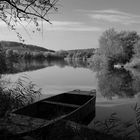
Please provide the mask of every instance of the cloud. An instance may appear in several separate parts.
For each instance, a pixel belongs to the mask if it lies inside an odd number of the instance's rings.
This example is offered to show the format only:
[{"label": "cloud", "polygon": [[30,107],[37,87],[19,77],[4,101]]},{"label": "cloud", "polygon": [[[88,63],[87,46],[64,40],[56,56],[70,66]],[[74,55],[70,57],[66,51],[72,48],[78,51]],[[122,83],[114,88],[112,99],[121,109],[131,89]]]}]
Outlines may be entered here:
[{"label": "cloud", "polygon": [[126,24],[137,23],[137,22],[133,20],[129,17],[124,16],[120,15],[115,15],[101,14],[94,14],[89,16],[93,19],[100,20],[102,20],[110,22],[117,22],[122,24]]},{"label": "cloud", "polygon": [[97,26],[90,26],[85,24],[81,22],[66,21],[52,21],[52,25],[48,25],[47,23],[46,30],[51,31],[77,31],[81,32],[79,31],[96,32],[103,31],[103,29]]},{"label": "cloud", "polygon": [[[136,16],[136,15],[124,12],[117,10],[111,9],[107,9],[109,10],[93,10],[92,12],[100,13],[109,14],[121,15],[128,16]],[[139,16],[138,15],[138,17],[139,17]]]},{"label": "cloud", "polygon": [[[52,21],[51,23],[53,24],[46,23],[48,22],[43,22],[43,30],[50,31],[72,31],[83,32],[81,31],[86,32],[99,32],[105,30],[100,27],[96,26],[90,26],[85,24],[81,22],[67,21]],[[29,25],[27,22],[23,21],[21,26],[18,22],[16,28],[19,29],[24,29],[25,31],[25,29],[29,30],[27,29],[34,30],[36,28],[34,24],[34,23],[31,22]],[[0,21],[0,27],[5,27],[7,26],[4,22]],[[39,24],[42,29],[42,21],[39,21]]]},{"label": "cloud", "polygon": [[107,10],[94,10],[90,11],[86,10],[78,10],[79,12],[83,12],[87,14],[88,16],[94,20],[100,20],[114,23],[118,23],[126,25],[136,24],[140,24],[140,16],[138,15],[136,15],[124,12],[117,10],[109,9]]},{"label": "cloud", "polygon": [[70,26],[81,25],[84,24],[80,22],[68,21],[52,21],[52,25],[55,26]]}]

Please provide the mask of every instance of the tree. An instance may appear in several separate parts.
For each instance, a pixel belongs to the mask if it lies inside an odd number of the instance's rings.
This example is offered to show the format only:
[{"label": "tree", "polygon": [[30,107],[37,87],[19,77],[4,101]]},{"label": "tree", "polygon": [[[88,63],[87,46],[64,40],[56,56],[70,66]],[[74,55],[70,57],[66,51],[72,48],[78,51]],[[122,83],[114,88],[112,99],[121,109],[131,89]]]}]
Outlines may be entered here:
[{"label": "tree", "polygon": [[99,41],[99,54],[105,56],[102,58],[106,58],[107,62],[108,68],[114,68],[114,64],[119,64],[117,63],[125,64],[125,63],[130,61],[134,53],[134,49],[135,45],[138,41],[140,38],[140,36],[136,33],[138,32],[132,31],[127,31],[117,32],[113,29],[108,29],[110,30],[105,31],[102,35]]},{"label": "tree", "polygon": [[[23,25],[22,24],[23,21],[29,23],[33,22],[37,28],[37,30],[40,30],[39,25],[40,22],[39,21],[43,20],[49,23],[51,23],[50,22],[47,16],[49,13],[49,11],[54,10],[56,11],[57,10],[56,3],[59,1],[57,0],[1,0],[0,3],[0,19],[6,23],[10,29],[17,31],[16,30],[16,25],[19,24]],[[18,32],[16,32],[18,37],[23,41],[22,37],[21,36]]]},{"label": "tree", "polygon": [[120,62],[120,58],[123,58],[124,55],[123,50],[119,37],[118,32],[117,32],[113,29],[108,29],[110,30],[106,30],[102,35],[100,38],[99,43],[99,47],[98,52],[102,58],[103,58],[107,61],[104,62],[106,62],[105,66],[107,65],[109,69],[112,69],[114,66],[114,64],[118,63],[118,59]]},{"label": "tree", "polygon": [[135,44],[134,49],[134,57],[139,58],[140,58],[140,40]]},{"label": "tree", "polygon": [[106,30],[102,35],[100,38],[99,43],[99,50],[100,54],[104,55],[109,58],[113,58],[117,56],[119,54],[123,53],[123,49],[120,43],[119,37],[118,36],[118,32],[117,32],[113,29],[108,29],[110,30]]},{"label": "tree", "polygon": [[136,33],[138,32],[133,31],[129,32],[131,31],[122,31],[124,32],[120,32],[119,35],[119,36],[123,50],[123,51],[125,55],[125,63],[130,61],[130,60],[134,54],[135,53],[134,49],[137,43],[140,38],[140,36]]}]

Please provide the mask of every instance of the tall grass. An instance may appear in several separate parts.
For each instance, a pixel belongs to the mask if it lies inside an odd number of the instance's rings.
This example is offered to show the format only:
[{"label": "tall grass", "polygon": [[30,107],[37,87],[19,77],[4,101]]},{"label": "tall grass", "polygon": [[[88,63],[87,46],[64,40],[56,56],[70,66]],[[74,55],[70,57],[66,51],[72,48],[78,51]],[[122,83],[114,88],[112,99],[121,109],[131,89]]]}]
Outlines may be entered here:
[{"label": "tall grass", "polygon": [[[16,109],[20,108],[26,105],[30,104],[35,101],[35,99],[39,97],[41,93],[41,89],[39,88],[28,79],[27,78],[23,76],[24,77],[19,78],[16,82],[11,85],[12,86],[7,87],[9,83],[3,80],[0,81],[1,84],[0,89],[0,117],[4,117],[13,110]],[[2,84],[3,83],[5,84]]]},{"label": "tall grass", "polygon": [[[0,79],[0,139],[7,140],[9,140],[10,138],[8,135],[10,134],[11,135],[9,131],[8,126],[9,128],[12,121],[10,120],[11,118],[10,113],[15,109],[17,109],[29,104],[33,103],[36,99],[37,97],[38,99],[41,93],[41,89],[39,88],[34,84],[27,78],[25,77],[20,77],[14,84],[13,82],[11,86],[7,86],[9,85],[9,82],[2,79]],[[4,127],[3,125],[4,123]]]}]

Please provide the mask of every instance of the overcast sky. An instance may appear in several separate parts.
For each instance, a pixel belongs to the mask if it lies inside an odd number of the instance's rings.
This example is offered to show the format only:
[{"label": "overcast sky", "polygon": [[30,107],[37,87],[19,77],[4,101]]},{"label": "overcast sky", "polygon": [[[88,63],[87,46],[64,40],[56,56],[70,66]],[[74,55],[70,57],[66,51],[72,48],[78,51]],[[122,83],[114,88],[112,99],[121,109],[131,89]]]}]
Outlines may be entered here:
[{"label": "overcast sky", "polygon": [[[112,27],[118,30],[134,30],[140,33],[140,0],[60,0],[58,4],[58,9],[59,9],[57,13],[53,12],[49,15],[49,18],[53,24],[51,25],[43,23],[43,37],[41,33],[34,33],[30,32],[35,28],[31,25],[27,27],[28,33],[20,26],[17,30],[21,33],[25,40],[25,43],[30,44],[38,45],[50,49],[59,50],[63,50],[83,48],[98,48],[98,40],[103,31]],[[6,26],[0,21],[0,40],[4,40],[19,41],[14,32],[8,30]]]}]

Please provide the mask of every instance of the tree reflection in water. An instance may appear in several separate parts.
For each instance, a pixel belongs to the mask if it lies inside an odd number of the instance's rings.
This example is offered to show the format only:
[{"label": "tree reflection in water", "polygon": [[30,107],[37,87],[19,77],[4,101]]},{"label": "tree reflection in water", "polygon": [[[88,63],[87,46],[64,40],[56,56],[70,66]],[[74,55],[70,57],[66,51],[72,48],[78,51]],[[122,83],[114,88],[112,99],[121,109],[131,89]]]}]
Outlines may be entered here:
[{"label": "tree reflection in water", "polygon": [[81,61],[68,60],[66,61],[62,59],[61,60],[57,60],[53,59],[55,60],[23,60],[15,62],[7,62],[7,71],[6,69],[3,73],[2,70],[0,73],[3,74],[11,74],[23,72],[28,71],[32,71],[42,69],[47,67],[56,66],[60,66],[58,67],[62,68],[66,66],[70,66],[75,68],[80,67],[85,68],[89,68],[89,66],[87,62]]},{"label": "tree reflection in water", "polygon": [[[104,120],[100,121],[99,121],[97,117],[97,123],[95,120],[96,125],[95,125],[97,129],[106,133],[110,133],[116,136],[122,136],[127,139],[135,139],[135,140],[139,139],[140,131],[140,102],[139,98],[140,88],[140,72],[132,70],[119,69],[115,69],[111,71],[105,70],[105,69],[98,72],[97,71],[98,85],[98,90],[101,94],[104,97],[108,99],[113,101],[114,97],[118,98],[117,102],[119,102],[119,99],[123,98],[126,103],[122,104],[120,107],[116,105],[109,108],[105,108],[103,106],[102,111],[104,115],[104,110],[105,109],[108,113],[107,109],[109,110],[113,110],[115,115],[115,117],[113,114],[113,120],[112,118],[112,114],[110,114],[110,117],[106,118],[104,116]],[[127,102],[126,98],[131,98],[135,99],[131,101],[134,101],[133,105],[129,104],[129,102]],[[124,120],[118,115],[122,115],[117,108],[117,107],[121,110],[123,110],[123,113],[125,119]],[[128,106],[127,111],[125,107],[125,106]],[[129,114],[130,113],[131,113],[133,114]],[[129,115],[127,116],[128,113]]]},{"label": "tree reflection in water", "polygon": [[[113,71],[111,71],[103,70],[97,73],[98,83],[98,88],[100,93],[105,97],[109,99],[113,99],[111,98],[117,96],[121,98],[127,97],[132,98],[137,94],[137,88],[136,90],[134,82],[136,82],[133,78],[133,77],[130,71],[128,71],[124,69],[117,69]],[[139,79],[139,83],[140,85],[140,81]]]}]

